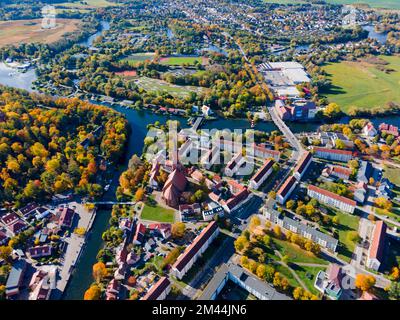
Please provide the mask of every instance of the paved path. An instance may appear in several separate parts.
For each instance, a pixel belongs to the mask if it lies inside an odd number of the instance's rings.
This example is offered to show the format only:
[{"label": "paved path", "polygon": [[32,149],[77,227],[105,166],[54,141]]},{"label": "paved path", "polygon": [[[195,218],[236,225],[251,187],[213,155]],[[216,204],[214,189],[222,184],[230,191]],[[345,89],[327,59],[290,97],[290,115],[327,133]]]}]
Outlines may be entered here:
[{"label": "paved path", "polygon": [[281,259],[283,259],[282,255],[281,254],[278,250],[274,250],[274,252],[281,260],[282,261],[278,261],[278,263],[285,267],[291,272],[294,277],[298,282],[304,290],[309,291],[308,287],[306,286],[302,280],[294,270],[286,263]]}]

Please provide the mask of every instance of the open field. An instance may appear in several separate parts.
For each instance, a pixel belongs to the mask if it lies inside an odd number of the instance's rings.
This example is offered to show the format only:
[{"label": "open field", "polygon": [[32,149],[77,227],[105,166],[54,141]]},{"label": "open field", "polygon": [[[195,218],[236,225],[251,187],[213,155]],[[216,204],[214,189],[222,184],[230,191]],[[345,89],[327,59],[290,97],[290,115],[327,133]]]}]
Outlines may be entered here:
[{"label": "open field", "polygon": [[158,205],[152,206],[146,203],[141,214],[141,219],[146,220],[161,222],[173,223],[174,221],[174,210],[164,208]]},{"label": "open field", "polygon": [[140,62],[147,61],[145,60],[150,60],[150,61],[154,59],[155,54],[151,52],[147,52],[149,53],[136,53],[129,56],[121,60],[124,62],[127,61],[129,64],[133,66]]},{"label": "open field", "polygon": [[195,92],[200,95],[207,89],[201,87],[187,86],[180,86],[171,84],[165,81],[146,77],[141,77],[135,81],[138,86],[149,92],[167,92],[173,96],[182,97],[187,97],[190,92]]},{"label": "open field", "polygon": [[351,258],[356,246],[356,242],[349,240],[349,232],[358,232],[359,222],[360,218],[357,216],[344,213],[337,212],[336,214],[339,218],[339,224],[337,228],[339,235],[339,241],[341,245],[338,250],[339,257],[346,261],[350,262]]},{"label": "open field", "polygon": [[395,167],[387,165],[385,165],[384,168],[383,177],[386,178],[392,182],[392,183],[398,185],[396,186],[400,186],[400,168]]},{"label": "open field", "polygon": [[[364,5],[366,4],[373,8],[377,8],[396,9],[400,10],[400,1],[396,0],[326,0],[327,3],[338,4],[351,4]],[[290,4],[307,3],[307,1],[305,0],[265,0],[263,1],[269,3]]]},{"label": "open field", "polygon": [[329,75],[333,86],[329,91],[324,93],[331,102],[338,103],[344,112],[349,112],[352,108],[371,109],[384,107],[389,102],[395,102],[400,103],[400,56],[380,56],[380,58],[389,63],[382,66],[386,69],[392,70],[389,72],[379,70],[377,65],[365,61],[353,62],[345,61],[338,63],[329,64],[323,68]]},{"label": "open field", "polygon": [[34,19],[32,20],[0,21],[0,47],[3,46],[21,43],[52,43],[62,38],[65,33],[69,32],[73,32],[77,30],[80,22],[78,19],[57,19],[57,26],[53,29],[42,29],[41,27],[42,19]]},{"label": "open field", "polygon": [[186,56],[179,57],[175,57],[171,56],[173,57],[165,57],[160,59],[160,63],[162,64],[169,65],[182,65],[184,64],[189,65],[193,65],[197,62],[202,62],[202,57],[188,57],[190,56],[184,57]]},{"label": "open field", "polygon": [[102,8],[112,6],[117,6],[120,4],[105,0],[81,0],[83,1],[68,2],[58,3],[54,5],[57,7],[63,7],[70,8],[85,9],[98,8]]}]

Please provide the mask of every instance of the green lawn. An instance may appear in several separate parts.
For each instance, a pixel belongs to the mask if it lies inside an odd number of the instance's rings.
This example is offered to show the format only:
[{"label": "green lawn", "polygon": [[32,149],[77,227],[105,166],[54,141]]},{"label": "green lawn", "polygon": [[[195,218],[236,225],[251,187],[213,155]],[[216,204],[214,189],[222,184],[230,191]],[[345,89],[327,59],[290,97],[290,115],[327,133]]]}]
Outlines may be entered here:
[{"label": "green lawn", "polygon": [[148,60],[153,60],[155,54],[151,52],[148,52],[144,53],[136,53],[129,56],[121,60],[124,61],[128,61],[130,65],[134,65],[133,66],[140,62],[142,62]]},{"label": "green lawn", "polygon": [[192,65],[196,63],[194,62],[202,62],[202,57],[168,57],[164,58],[161,58],[160,61],[161,64],[170,65],[181,65],[185,64]]},{"label": "green lawn", "polygon": [[319,271],[323,270],[324,271],[328,268],[326,267],[319,267],[301,266],[293,264],[292,263],[291,267],[297,274],[301,279],[307,287],[310,292],[316,295],[319,295],[319,292],[314,286],[315,279]]},{"label": "green lawn", "polygon": [[119,6],[120,4],[113,2],[105,0],[84,0],[80,1],[68,2],[60,3],[56,3],[55,6],[60,7],[64,7],[83,8],[100,8],[112,6]]},{"label": "green lawn", "polygon": [[149,205],[150,204],[145,204],[143,210],[141,214],[141,219],[145,220],[156,221],[160,222],[173,223],[174,221],[174,210],[170,209],[167,209],[157,205],[153,206]]},{"label": "green lawn", "polygon": [[400,186],[400,168],[394,167],[389,166],[385,165],[384,170],[383,176],[389,180],[394,184],[398,186]]},{"label": "green lawn", "polygon": [[327,264],[327,261],[324,260],[307,251],[302,249],[296,245],[283,240],[279,240],[273,237],[273,242],[274,242],[277,250],[283,255],[289,255],[289,262],[297,262],[323,264]]},{"label": "green lawn", "polygon": [[389,73],[378,70],[375,65],[370,64],[363,62],[353,62],[345,61],[338,63],[329,64],[323,67],[332,81],[332,88],[328,91],[322,93],[332,102],[338,103],[344,112],[349,112],[352,108],[371,109],[375,109],[383,107],[390,101],[400,103],[400,56],[380,56],[381,59],[385,60],[390,63],[383,67],[395,70]]},{"label": "green lawn", "polygon": [[341,245],[338,250],[339,257],[346,261],[350,262],[353,253],[356,245],[357,244],[349,240],[348,237],[349,232],[356,231],[358,232],[359,222],[360,218],[357,216],[339,212],[336,212],[336,215],[339,216],[339,222],[340,224],[337,228],[339,235],[339,241]]}]

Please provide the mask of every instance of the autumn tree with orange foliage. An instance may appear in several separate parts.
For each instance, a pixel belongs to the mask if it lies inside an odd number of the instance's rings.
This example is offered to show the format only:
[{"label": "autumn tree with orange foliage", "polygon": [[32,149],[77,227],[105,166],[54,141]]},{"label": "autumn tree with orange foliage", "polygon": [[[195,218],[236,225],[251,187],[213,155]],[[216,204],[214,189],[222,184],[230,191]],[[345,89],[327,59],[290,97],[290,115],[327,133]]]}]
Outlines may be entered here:
[{"label": "autumn tree with orange foliage", "polygon": [[355,286],[364,292],[364,291],[368,291],[375,285],[376,281],[375,277],[371,275],[359,274],[357,274],[355,281]]},{"label": "autumn tree with orange foliage", "polygon": [[101,282],[104,277],[107,276],[108,273],[105,264],[102,262],[97,262],[97,263],[93,265],[92,271],[93,277],[97,283]]},{"label": "autumn tree with orange foliage", "polygon": [[84,295],[84,300],[99,300],[101,296],[101,290],[99,286],[97,285],[93,285],[88,289],[87,289]]}]

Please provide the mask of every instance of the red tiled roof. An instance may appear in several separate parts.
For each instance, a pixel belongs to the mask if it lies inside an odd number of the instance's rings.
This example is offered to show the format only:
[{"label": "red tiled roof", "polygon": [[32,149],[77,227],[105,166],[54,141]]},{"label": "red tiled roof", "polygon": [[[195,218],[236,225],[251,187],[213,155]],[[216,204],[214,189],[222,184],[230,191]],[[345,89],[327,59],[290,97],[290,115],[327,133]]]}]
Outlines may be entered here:
[{"label": "red tiled roof", "polygon": [[295,168],[294,172],[299,172],[297,173],[302,174],[307,165],[311,160],[312,159],[312,155],[309,151],[305,152]]},{"label": "red tiled roof", "polygon": [[170,282],[167,277],[163,277],[155,284],[154,284],[144,297],[140,300],[156,300],[166,289],[170,284]]},{"label": "red tiled roof", "polygon": [[369,258],[374,259],[381,261],[384,248],[384,243],[386,232],[386,228],[387,228],[386,224],[382,221],[377,221],[379,222],[376,222],[373,236],[369,254]]},{"label": "red tiled roof", "polygon": [[3,217],[1,219],[4,224],[9,225],[13,223],[14,222],[19,219],[18,215],[13,212],[12,212],[10,213],[9,213]]},{"label": "red tiled roof", "polygon": [[283,198],[287,194],[293,185],[294,184],[297,182],[296,178],[293,176],[289,176],[291,177],[287,178],[283,185],[280,188],[277,193],[277,195],[281,195]]},{"label": "red tiled roof", "polygon": [[349,155],[353,155],[353,152],[351,151],[335,149],[324,148],[320,147],[313,147],[314,151],[316,152],[331,153],[338,154]]},{"label": "red tiled roof", "polygon": [[311,185],[309,185],[308,188],[310,190],[326,196],[330,198],[335,199],[339,201],[355,207],[356,205],[356,201],[350,199],[339,195],[324,189]]},{"label": "red tiled roof", "polygon": [[217,229],[218,227],[217,223],[213,220],[207,227],[203,229],[201,233],[198,235],[190,246],[186,248],[184,252],[179,256],[177,260],[174,264],[172,268],[182,271],[186,264],[191,260],[204,244],[213,234]]},{"label": "red tiled roof", "polygon": [[60,226],[69,227],[72,225],[73,218],[75,213],[75,211],[69,208],[64,208],[62,211],[59,221]]},{"label": "red tiled roof", "polygon": [[270,170],[274,163],[275,162],[271,160],[267,160],[264,164],[251,179],[257,182],[259,182],[266,173]]},{"label": "red tiled roof", "polygon": [[280,151],[269,149],[263,146],[258,145],[254,144],[254,149],[258,151],[268,153],[274,156],[279,155],[280,155]]},{"label": "red tiled roof", "polygon": [[348,177],[350,176],[352,172],[351,169],[339,166],[333,166],[332,168],[332,172],[338,173],[338,174],[342,175],[346,175]]}]

